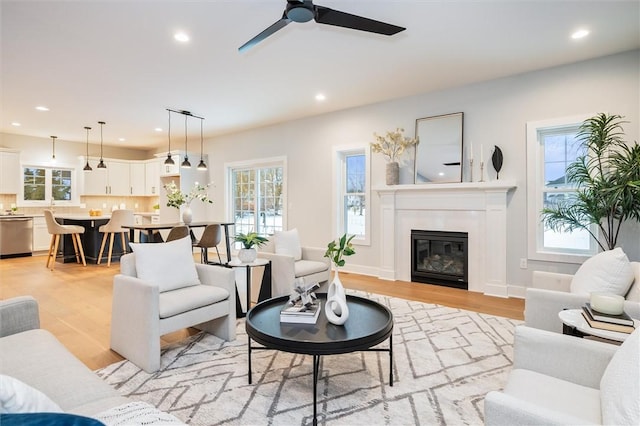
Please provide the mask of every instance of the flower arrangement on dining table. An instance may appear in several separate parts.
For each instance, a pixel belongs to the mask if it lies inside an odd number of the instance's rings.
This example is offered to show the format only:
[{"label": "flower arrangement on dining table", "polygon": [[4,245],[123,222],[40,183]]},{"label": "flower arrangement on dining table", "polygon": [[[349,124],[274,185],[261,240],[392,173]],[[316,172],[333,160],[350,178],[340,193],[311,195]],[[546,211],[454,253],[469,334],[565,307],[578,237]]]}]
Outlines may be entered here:
[{"label": "flower arrangement on dining table", "polygon": [[173,180],[172,182],[164,185],[164,187],[167,192],[167,207],[174,207],[179,209],[183,205],[190,206],[191,202],[196,199],[206,203],[213,203],[213,201],[207,197],[207,189],[211,184],[202,185],[196,182],[190,192],[186,193],[182,192]]}]

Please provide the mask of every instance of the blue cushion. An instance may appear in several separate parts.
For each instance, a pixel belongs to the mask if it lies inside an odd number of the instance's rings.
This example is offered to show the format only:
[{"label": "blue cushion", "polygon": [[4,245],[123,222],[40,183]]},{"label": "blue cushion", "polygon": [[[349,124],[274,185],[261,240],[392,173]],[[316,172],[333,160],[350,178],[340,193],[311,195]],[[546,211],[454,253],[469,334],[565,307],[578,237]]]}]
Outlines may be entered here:
[{"label": "blue cushion", "polygon": [[50,426],[54,425],[59,426],[105,426],[103,423],[95,419],[66,413],[15,413],[13,414],[0,414],[0,424],[3,426]]}]

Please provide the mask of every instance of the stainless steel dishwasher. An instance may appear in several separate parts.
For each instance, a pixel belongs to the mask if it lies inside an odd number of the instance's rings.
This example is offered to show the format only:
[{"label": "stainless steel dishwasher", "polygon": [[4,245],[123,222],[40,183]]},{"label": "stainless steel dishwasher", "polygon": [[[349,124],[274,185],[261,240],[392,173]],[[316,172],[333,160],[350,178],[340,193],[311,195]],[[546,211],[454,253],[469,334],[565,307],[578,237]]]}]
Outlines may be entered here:
[{"label": "stainless steel dishwasher", "polygon": [[27,256],[32,256],[33,238],[33,217],[7,216],[0,216],[0,258],[5,258]]}]

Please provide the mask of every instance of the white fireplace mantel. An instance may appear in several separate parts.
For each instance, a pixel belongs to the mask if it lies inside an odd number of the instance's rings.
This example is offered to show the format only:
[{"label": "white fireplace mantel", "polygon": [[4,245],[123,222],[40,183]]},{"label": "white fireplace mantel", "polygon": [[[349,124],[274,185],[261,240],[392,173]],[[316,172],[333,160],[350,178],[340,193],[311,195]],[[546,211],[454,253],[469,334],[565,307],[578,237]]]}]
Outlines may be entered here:
[{"label": "white fireplace mantel", "polygon": [[507,236],[506,215],[508,192],[516,188],[515,182],[511,181],[399,185],[374,188],[380,198],[381,247],[379,275],[380,279],[411,281],[411,229],[464,232],[468,233],[468,264],[469,290],[507,298],[506,265],[506,248]]}]

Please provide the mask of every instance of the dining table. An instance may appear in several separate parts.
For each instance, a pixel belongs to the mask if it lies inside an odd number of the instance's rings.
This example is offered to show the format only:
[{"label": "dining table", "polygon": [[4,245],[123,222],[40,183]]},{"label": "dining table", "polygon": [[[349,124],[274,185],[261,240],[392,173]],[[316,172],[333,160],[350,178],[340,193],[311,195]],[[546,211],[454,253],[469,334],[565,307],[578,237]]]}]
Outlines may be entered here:
[{"label": "dining table", "polygon": [[[177,226],[188,226],[192,240],[195,241],[195,237],[192,231],[193,228],[203,228],[209,225],[220,225],[224,231],[226,250],[226,257],[225,266],[231,259],[231,251],[229,227],[235,224],[232,222],[199,221],[197,221],[199,222],[192,222],[187,224],[182,222],[164,223],[150,223],[144,224],[122,225],[123,228],[129,229],[129,240],[134,241],[135,232],[136,230],[140,231],[140,235],[146,235],[146,242],[163,242],[163,239],[159,231],[164,230],[171,229]],[[141,238],[141,242],[145,242]]]}]

